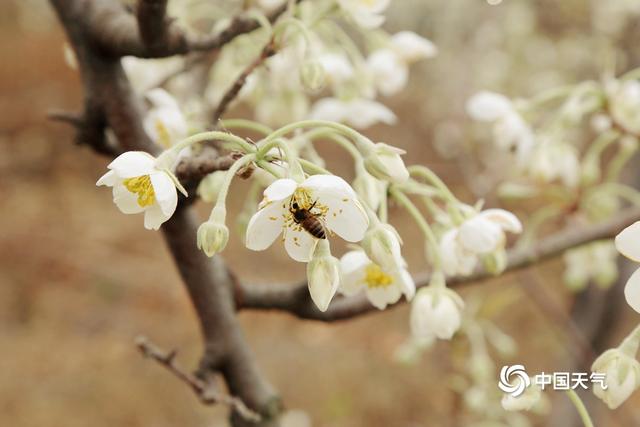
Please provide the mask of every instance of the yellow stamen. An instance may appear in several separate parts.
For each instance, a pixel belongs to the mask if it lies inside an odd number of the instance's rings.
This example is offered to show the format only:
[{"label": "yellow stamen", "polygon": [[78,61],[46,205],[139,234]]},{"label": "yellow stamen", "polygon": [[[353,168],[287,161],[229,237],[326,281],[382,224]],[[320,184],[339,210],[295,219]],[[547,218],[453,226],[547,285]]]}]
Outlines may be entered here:
[{"label": "yellow stamen", "polygon": [[158,136],[158,141],[163,147],[167,149],[171,147],[171,140],[169,132],[167,128],[162,121],[159,119],[155,121],[155,129]]},{"label": "yellow stamen", "polygon": [[132,193],[137,194],[137,203],[142,207],[146,207],[155,203],[155,192],[149,175],[144,175],[138,177],[123,179],[123,185]]},{"label": "yellow stamen", "polygon": [[365,272],[365,277],[364,281],[369,288],[375,288],[386,287],[390,286],[393,282],[393,277],[383,272],[381,268],[376,263],[371,263],[366,267]]}]

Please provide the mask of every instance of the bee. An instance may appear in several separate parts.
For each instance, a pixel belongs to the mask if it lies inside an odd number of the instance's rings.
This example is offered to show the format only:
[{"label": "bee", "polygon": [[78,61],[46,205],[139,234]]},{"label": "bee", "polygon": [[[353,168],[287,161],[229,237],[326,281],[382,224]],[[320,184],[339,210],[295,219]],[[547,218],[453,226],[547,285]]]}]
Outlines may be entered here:
[{"label": "bee", "polygon": [[325,228],[318,214],[311,212],[316,204],[316,200],[308,209],[301,208],[296,199],[292,196],[290,203],[289,210],[293,217],[293,221],[298,224],[311,235],[319,239],[326,239],[326,234]]}]

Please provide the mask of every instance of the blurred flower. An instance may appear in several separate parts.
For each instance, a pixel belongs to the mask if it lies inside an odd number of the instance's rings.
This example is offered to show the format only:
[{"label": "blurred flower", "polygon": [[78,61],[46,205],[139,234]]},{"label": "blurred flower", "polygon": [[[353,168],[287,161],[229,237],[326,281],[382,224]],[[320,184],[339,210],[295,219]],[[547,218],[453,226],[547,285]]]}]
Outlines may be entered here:
[{"label": "blurred flower", "polygon": [[410,323],[412,335],[417,338],[428,338],[432,336],[449,340],[461,326],[464,303],[460,296],[455,292],[445,287],[444,283],[439,286],[432,285],[418,290],[412,302]]},{"label": "blurred flower", "polygon": [[335,98],[328,97],[318,100],[313,106],[309,115],[311,119],[332,121],[346,123],[358,129],[364,129],[378,123],[384,123],[390,125],[395,124],[397,119],[394,113],[382,104],[372,100],[364,99],[356,99],[345,101]]},{"label": "blurred flower", "polygon": [[142,59],[131,56],[126,56],[121,59],[121,63],[132,86],[138,93],[144,93],[159,86],[166,79],[180,70],[183,66],[184,62],[183,58],[177,56],[168,58],[156,59]]},{"label": "blurred flower", "polygon": [[169,219],[173,214],[177,205],[177,187],[186,196],[188,196],[177,180],[164,164],[146,152],[130,151],[122,154],[112,161],[108,166],[109,171],[98,180],[96,185],[113,187],[113,200],[122,213],[131,214],[144,212],[144,226],[148,229],[159,229],[160,225]]},{"label": "blurred flower", "polygon": [[604,383],[605,387],[594,381],[593,390],[594,394],[604,402],[605,402],[610,409],[615,409],[625,402],[629,397],[640,385],[640,363],[635,359],[635,355],[631,355],[627,354],[618,348],[607,350],[595,360],[591,368],[594,373],[600,373],[606,376]]},{"label": "blurred flower", "polygon": [[[197,193],[200,198],[204,201],[208,203],[214,203],[221,189],[226,175],[226,171],[216,171],[209,174],[204,178],[200,182],[197,189]],[[256,169],[255,173],[259,170],[265,172],[261,169]],[[266,185],[268,185],[273,181],[271,181]]]},{"label": "blurred flower", "polygon": [[578,185],[580,178],[580,164],[577,151],[574,147],[566,143],[554,141],[549,138],[542,138],[536,146],[527,166],[528,173],[533,177],[547,183],[558,181],[568,187],[573,188]]},{"label": "blurred flower", "polygon": [[375,211],[378,209],[383,197],[386,197],[385,193],[386,191],[385,184],[371,175],[362,167],[357,168],[356,175],[352,184],[354,189],[362,201],[370,208]]},{"label": "blurred flower", "polygon": [[597,285],[602,288],[606,288],[615,282],[618,275],[618,270],[616,262],[617,254],[615,247],[612,241],[599,241],[564,252],[564,258],[566,266],[564,277],[564,281],[573,291],[579,291],[584,289],[590,280],[594,280]]},{"label": "blurred flower", "polygon": [[521,164],[525,162],[534,144],[535,138],[531,129],[514,107],[511,101],[506,97],[500,94],[486,91],[481,91],[469,99],[466,106],[467,112],[472,119],[480,121],[490,122],[494,123],[493,128],[494,143],[500,150],[510,150],[515,149],[518,160]]},{"label": "blurred flower", "polygon": [[392,0],[337,0],[338,5],[360,26],[364,28],[376,28],[382,25],[386,18],[382,15]]},{"label": "blurred flower", "polygon": [[616,80],[608,81],[606,85],[609,98],[610,112],[615,122],[628,132],[634,134],[640,134],[640,82],[636,80],[631,80],[623,82]]},{"label": "blurred flower", "polygon": [[387,269],[371,261],[363,251],[355,250],[346,253],[340,260],[341,274],[342,283],[339,291],[348,296],[357,294],[364,289],[370,303],[382,311],[388,304],[395,304],[403,293],[408,301],[413,297],[415,290],[415,285],[411,276],[404,267]]},{"label": "blurred flower", "polygon": [[411,31],[401,31],[391,36],[391,46],[394,52],[407,64],[411,64],[422,59],[432,58],[436,56],[438,52],[437,47],[429,40]]},{"label": "blurred flower", "polygon": [[319,61],[310,60],[303,63],[300,69],[300,80],[305,89],[312,92],[316,92],[322,89],[327,79],[327,75],[323,66]]},{"label": "blurred flower", "polygon": [[[542,391],[539,385],[538,385],[531,379],[529,386],[525,388],[523,393],[516,397],[511,394],[505,394],[501,401],[502,408],[508,411],[527,411],[533,408],[540,400],[542,396]],[[520,382],[525,381],[520,376],[513,376],[514,381]]]},{"label": "blurred flower", "polygon": [[246,246],[250,249],[258,251],[268,248],[282,231],[285,248],[294,261],[309,262],[319,240],[306,231],[293,215],[295,210],[305,210],[316,218],[328,231],[332,231],[349,242],[361,241],[369,224],[369,220],[354,191],[343,179],[332,175],[314,175],[299,184],[291,179],[278,179],[264,190],[264,198],[257,211],[250,220],[246,233]]},{"label": "blurred flower", "polygon": [[157,88],[145,93],[145,98],[150,102],[151,106],[144,118],[143,123],[144,129],[153,141],[165,149],[169,148],[174,144],[187,136],[188,128],[186,120],[175,98],[163,89]]},{"label": "blurred flower", "polygon": [[[616,236],[615,241],[616,249],[624,256],[636,262],[640,262],[640,220],[626,228]],[[640,269],[637,269],[627,281],[624,292],[627,303],[636,311],[640,313]]]},{"label": "blurred flower", "polygon": [[318,57],[318,61],[323,68],[325,73],[327,82],[334,88],[354,77],[354,69],[346,55],[342,53],[331,52],[329,53],[324,53]]},{"label": "blurred flower", "polygon": [[326,311],[329,305],[331,300],[340,286],[340,263],[337,258],[332,256],[329,249],[329,244],[327,240],[320,240],[316,246],[312,257],[307,266],[307,277],[309,290],[311,298],[320,311]]}]

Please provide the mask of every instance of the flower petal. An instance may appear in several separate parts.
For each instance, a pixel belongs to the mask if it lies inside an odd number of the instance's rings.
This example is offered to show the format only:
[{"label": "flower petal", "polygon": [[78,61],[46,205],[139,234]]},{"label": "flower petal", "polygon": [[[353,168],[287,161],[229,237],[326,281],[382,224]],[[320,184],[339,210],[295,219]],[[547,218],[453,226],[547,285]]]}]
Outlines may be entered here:
[{"label": "flower petal", "polygon": [[470,117],[476,120],[483,121],[492,121],[496,120],[513,109],[512,104],[510,100],[503,95],[494,92],[482,91],[473,96],[467,101],[466,110]]},{"label": "flower petal", "polygon": [[174,214],[177,204],[178,198],[176,188],[171,178],[165,172],[159,172],[150,175],[151,182],[154,190],[156,201],[164,214],[169,217]]},{"label": "flower petal", "polygon": [[499,225],[479,215],[466,221],[460,226],[458,236],[460,243],[468,250],[478,254],[482,254],[494,251],[500,244],[502,239],[504,239],[504,233]]},{"label": "flower petal", "polygon": [[129,151],[120,155],[109,164],[108,168],[114,171],[117,176],[121,178],[129,178],[151,174],[154,170],[155,162],[155,158],[146,152],[138,151]]},{"label": "flower petal", "polygon": [[317,239],[306,231],[302,229],[287,228],[285,231],[285,249],[291,258],[300,262],[309,262],[317,244]]},{"label": "flower petal", "polygon": [[115,185],[117,181],[117,177],[114,171],[109,170],[109,171],[102,176],[96,183],[97,186],[111,186],[111,187]]},{"label": "flower petal", "polygon": [[299,187],[311,189],[315,197],[319,198],[325,196],[348,197],[357,198],[356,194],[352,187],[343,179],[334,175],[324,175],[321,174],[317,175],[313,175],[308,178],[302,183],[301,183]]},{"label": "flower petal", "polygon": [[405,296],[405,297],[409,302],[415,294],[416,290],[415,283],[412,277],[409,272],[405,269],[401,269],[394,273],[395,281],[397,281],[397,285]]},{"label": "flower petal", "polygon": [[630,277],[627,282],[624,291],[625,297],[627,302],[636,312],[640,313],[640,269],[637,269]]},{"label": "flower petal", "polygon": [[247,227],[245,243],[248,248],[255,251],[259,251],[267,249],[274,241],[281,232],[283,227],[284,219],[280,202],[273,202],[267,204],[255,213],[251,218]]},{"label": "flower petal", "polygon": [[640,221],[638,221],[623,230],[615,237],[615,247],[621,254],[630,259],[637,262],[640,262]]},{"label": "flower petal", "polygon": [[266,188],[263,194],[266,200],[271,201],[278,201],[287,198],[293,194],[297,187],[297,183],[291,179],[278,179]]},{"label": "flower petal", "polygon": [[325,220],[327,227],[345,240],[351,242],[358,242],[362,240],[369,225],[369,220],[365,211],[360,202],[354,198],[344,197],[326,196],[318,199],[329,209],[326,215]]},{"label": "flower petal", "polygon": [[366,293],[367,297],[373,306],[381,310],[385,309],[387,305],[393,304],[397,302],[400,298],[402,294],[401,290],[397,284],[393,283],[392,285],[372,288],[366,287]]},{"label": "flower petal", "polygon": [[341,280],[340,293],[349,296],[353,295],[361,291],[364,284],[363,279],[365,275],[365,269],[371,262],[364,252],[360,250],[353,250],[355,251],[350,251],[343,255],[340,260]]},{"label": "flower petal", "polygon": [[500,225],[503,230],[515,233],[522,233],[522,225],[519,219],[512,213],[503,209],[488,209],[483,211],[478,215]]},{"label": "flower petal", "polygon": [[158,230],[162,224],[170,218],[170,215],[166,215],[158,204],[154,204],[145,209],[144,222],[144,228],[151,230]]},{"label": "flower petal", "polygon": [[145,209],[139,205],[137,195],[128,191],[124,186],[120,184],[116,184],[113,188],[113,200],[116,205],[122,213],[129,214],[141,213]]}]

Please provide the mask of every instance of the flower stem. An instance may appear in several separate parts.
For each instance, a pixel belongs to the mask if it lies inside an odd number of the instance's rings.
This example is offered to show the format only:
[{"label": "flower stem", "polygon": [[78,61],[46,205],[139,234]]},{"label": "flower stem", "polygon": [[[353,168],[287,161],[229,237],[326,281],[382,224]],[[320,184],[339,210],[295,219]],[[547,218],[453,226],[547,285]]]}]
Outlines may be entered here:
[{"label": "flower stem", "polygon": [[372,144],[373,144],[369,139],[360,133],[349,127],[335,122],[320,120],[304,120],[289,124],[278,129],[273,132],[264,139],[262,140],[260,144],[279,138],[295,130],[303,128],[316,128],[321,127],[333,129],[339,133],[352,139],[355,141],[367,141]]},{"label": "flower stem", "polygon": [[250,130],[266,135],[268,135],[274,131],[271,128],[258,122],[246,119],[226,119],[220,121],[220,127],[225,128],[232,128],[246,129]]},{"label": "flower stem", "polygon": [[253,145],[242,138],[227,132],[217,131],[208,131],[193,135],[183,140],[171,148],[170,150],[178,154],[183,149],[196,143],[197,143],[209,140],[220,140],[238,145],[245,153],[255,152],[255,147]]},{"label": "flower stem", "polygon": [[440,257],[439,246],[435,234],[426,220],[419,210],[404,193],[392,187],[390,190],[390,194],[403,206],[412,217],[422,231],[426,238],[428,243],[431,247],[432,251],[435,271],[441,271],[442,266],[441,255]]},{"label": "flower stem", "polygon": [[233,179],[238,171],[247,164],[255,160],[256,156],[253,154],[243,156],[243,157],[235,161],[231,167],[227,171],[219,193],[216,202],[216,204],[212,211],[212,217],[214,212],[215,211],[219,211],[220,209],[224,209],[229,188]]},{"label": "flower stem", "polygon": [[320,174],[331,175],[331,172],[324,168],[315,164],[315,163],[305,159],[299,158],[298,160],[303,168],[303,169],[308,171],[312,173],[313,174]]},{"label": "flower stem", "polygon": [[408,167],[410,175],[421,177],[428,181],[438,190],[439,190],[443,198],[454,208],[453,210],[454,220],[461,223],[463,219],[463,215],[459,208],[459,201],[451,191],[437,175],[427,167],[422,165],[413,165]]},{"label": "flower stem", "polygon": [[312,140],[325,137],[331,141],[337,144],[347,151],[353,157],[355,161],[362,161],[362,156],[355,146],[347,139],[343,135],[338,135],[330,131],[330,129],[324,129],[320,128],[308,132],[301,136],[308,138]]},{"label": "flower stem", "polygon": [[586,408],[583,402],[576,392],[572,388],[566,391],[569,398],[575,407],[585,427],[595,427]]}]

